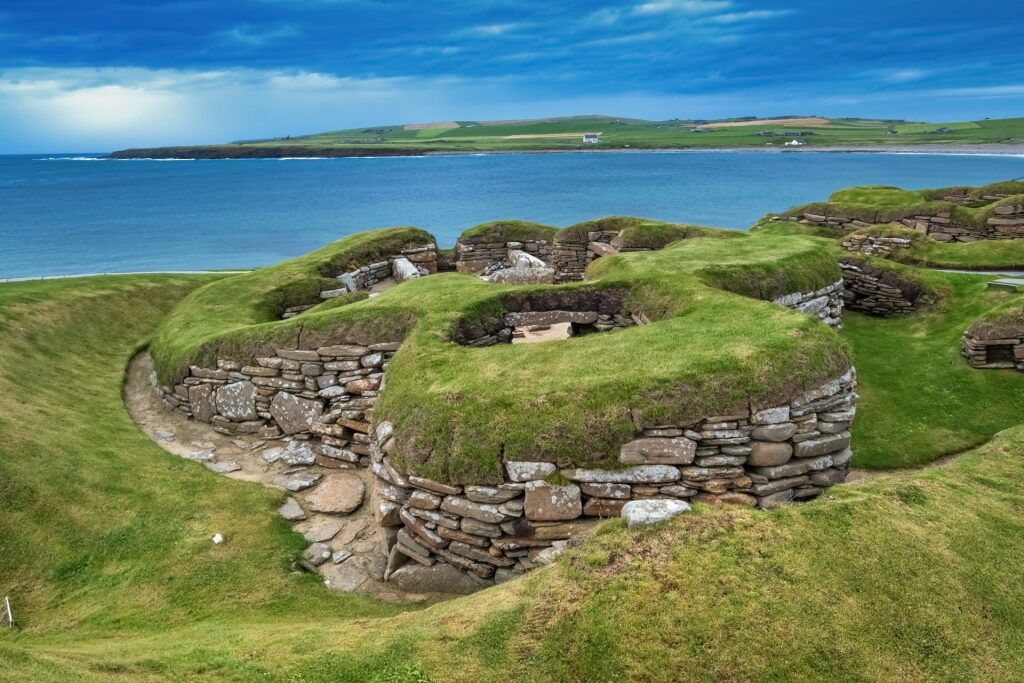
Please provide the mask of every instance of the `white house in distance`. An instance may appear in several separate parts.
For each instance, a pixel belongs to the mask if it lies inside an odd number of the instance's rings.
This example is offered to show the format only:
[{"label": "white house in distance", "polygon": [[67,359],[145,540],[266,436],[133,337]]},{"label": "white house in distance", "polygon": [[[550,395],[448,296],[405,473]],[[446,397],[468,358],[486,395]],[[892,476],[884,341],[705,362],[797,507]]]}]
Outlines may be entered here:
[{"label": "white house in distance", "polygon": [[582,139],[583,143],[589,143],[594,144],[599,143],[599,139],[600,133],[584,133]]},{"label": "white house in distance", "polygon": [[792,139],[792,140],[783,144],[786,146],[802,146],[806,144],[806,143],[800,140],[796,139]]}]

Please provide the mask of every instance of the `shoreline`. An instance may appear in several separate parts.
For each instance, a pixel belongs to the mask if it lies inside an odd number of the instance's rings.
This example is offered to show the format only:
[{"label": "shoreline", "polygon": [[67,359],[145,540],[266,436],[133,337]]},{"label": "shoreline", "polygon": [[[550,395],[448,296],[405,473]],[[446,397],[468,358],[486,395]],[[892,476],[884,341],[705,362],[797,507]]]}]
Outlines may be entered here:
[{"label": "shoreline", "polygon": [[[966,156],[1024,156],[1024,144],[983,143],[974,144],[845,145],[822,147],[807,146],[799,147],[766,146],[758,147],[697,147],[574,149],[439,150],[372,148],[328,148],[318,151],[315,155],[305,156],[294,147],[281,149],[278,154],[272,154],[275,148],[215,148],[203,147],[151,148],[116,151],[99,158],[110,160],[240,160],[244,159],[305,160],[318,160],[348,158],[371,158],[504,155],[513,154],[626,154],[649,153],[667,154],[672,153],[800,153],[855,153]],[[198,156],[173,156],[179,153],[187,153],[194,150]]]}]

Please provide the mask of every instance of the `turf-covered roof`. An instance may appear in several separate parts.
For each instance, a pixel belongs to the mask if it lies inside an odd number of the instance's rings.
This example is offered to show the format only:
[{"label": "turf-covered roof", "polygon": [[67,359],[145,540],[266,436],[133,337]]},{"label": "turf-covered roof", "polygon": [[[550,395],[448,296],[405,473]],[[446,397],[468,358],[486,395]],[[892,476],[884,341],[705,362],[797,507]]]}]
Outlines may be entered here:
[{"label": "turf-covered roof", "polygon": [[[677,423],[777,404],[844,372],[850,364],[845,341],[815,318],[765,301],[789,292],[815,290],[841,277],[832,249],[822,241],[802,236],[729,233],[733,238],[698,237],[676,242],[663,249],[603,257],[590,265],[587,281],[564,285],[519,287],[491,284],[469,275],[444,273],[405,282],[375,297],[333,307],[320,306],[289,320],[277,320],[283,305],[294,305],[296,292],[312,297],[335,282],[324,278],[328,264],[350,263],[356,254],[377,254],[426,241],[423,231],[401,228],[352,235],[304,257],[207,285],[187,297],[163,323],[150,348],[162,382],[179,379],[190,364],[209,365],[224,357],[245,361],[280,348],[315,348],[331,343],[405,341],[388,368],[387,389],[376,403],[375,419],[393,421],[400,433],[393,459],[440,480],[486,483],[500,482],[502,459],[550,460],[565,466],[607,463],[640,424]],[[472,348],[452,342],[452,331],[467,320],[501,316],[510,294],[589,288],[627,290],[622,313],[642,316],[652,323],[609,333],[587,335],[559,342]]]},{"label": "turf-covered roof", "polygon": [[[1024,197],[1024,183],[1016,181],[1006,181],[979,187],[958,187],[927,190],[906,190],[890,186],[861,186],[846,188],[833,193],[826,202],[817,202],[793,208],[782,215],[788,218],[796,218],[806,213],[860,220],[872,224],[886,223],[917,215],[933,215],[943,212],[949,212],[954,222],[962,225],[980,227],[993,216],[996,207],[1005,204],[1020,204]],[[946,199],[954,196],[960,199],[956,202]]]}]

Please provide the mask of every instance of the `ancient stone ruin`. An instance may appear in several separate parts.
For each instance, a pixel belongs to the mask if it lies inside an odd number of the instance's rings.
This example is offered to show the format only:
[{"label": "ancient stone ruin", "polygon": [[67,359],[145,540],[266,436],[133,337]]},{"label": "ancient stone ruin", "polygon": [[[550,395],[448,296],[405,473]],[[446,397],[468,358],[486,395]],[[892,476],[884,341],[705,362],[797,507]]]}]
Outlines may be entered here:
[{"label": "ancient stone ruin", "polygon": [[[502,582],[548,561],[600,520],[620,516],[632,526],[685,510],[691,502],[774,507],[785,502],[812,498],[845,479],[851,462],[850,434],[858,399],[854,369],[846,361],[827,381],[815,380],[770,401],[751,400],[725,413],[708,410],[683,420],[631,420],[632,435],[624,433],[607,459],[565,464],[558,458],[500,457],[497,478],[454,477],[443,481],[424,477],[401,451],[403,423],[378,416],[380,396],[387,396],[389,369],[409,340],[405,332],[383,340],[332,333],[315,345],[307,342],[269,347],[265,341],[238,355],[218,353],[214,362],[193,363],[170,383],[153,382],[168,405],[223,434],[262,441],[261,459],[280,468],[294,497],[280,512],[292,521],[310,514],[342,517],[369,505],[379,529],[376,555],[384,577],[402,590],[417,590],[435,579],[454,591]],[[498,293],[487,305],[468,309],[445,330],[443,343],[465,347],[468,354],[491,354],[499,344],[612,334],[634,334],[660,322],[630,310],[631,283],[579,282],[589,262],[618,253],[619,232],[570,230],[549,239],[505,241],[460,240],[451,267],[477,277],[475,287]],[[822,267],[818,289],[773,295],[772,303],[815,317],[823,324],[839,330],[844,306],[878,316],[909,312],[922,300],[919,288],[852,256],[842,262],[842,280]],[[368,289],[372,296],[386,285],[425,277],[446,269],[444,255],[431,243],[372,253],[365,263],[351,263],[333,278],[341,286],[320,290],[320,302]],[[303,562],[315,568],[346,560],[345,552],[318,541],[305,554]],[[316,303],[286,309],[292,328]],[[522,289],[507,286],[518,270],[533,272]],[[537,286],[537,270],[549,281],[567,285]],[[573,355],[574,341],[552,341]],[[623,404],[623,413],[641,415],[634,405]],[[299,329],[299,339],[315,339]]]}]

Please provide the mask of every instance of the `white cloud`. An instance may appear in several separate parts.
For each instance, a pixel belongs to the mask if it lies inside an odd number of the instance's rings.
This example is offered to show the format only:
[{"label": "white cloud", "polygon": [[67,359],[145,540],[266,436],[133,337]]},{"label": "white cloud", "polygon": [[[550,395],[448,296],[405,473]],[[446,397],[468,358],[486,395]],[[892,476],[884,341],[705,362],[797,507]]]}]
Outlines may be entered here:
[{"label": "white cloud", "polygon": [[771,19],[785,16],[792,13],[792,10],[786,9],[778,10],[756,10],[724,13],[708,17],[705,21],[709,23],[724,24],[734,24]]},{"label": "white cloud", "polygon": [[887,71],[880,74],[882,79],[891,83],[902,83],[920,80],[928,76],[931,72],[923,69],[915,68],[906,68]]},{"label": "white cloud", "polygon": [[525,24],[520,22],[513,22],[509,23],[505,23],[482,25],[471,27],[458,31],[458,35],[465,36],[488,37],[495,37],[502,36],[515,31],[525,26]]},{"label": "white cloud", "polygon": [[652,0],[633,7],[633,13],[651,15],[673,13],[697,14],[725,10],[733,6],[732,0]]},{"label": "white cloud", "polygon": [[286,25],[273,30],[259,30],[247,25],[239,25],[217,34],[223,43],[254,48],[290,39],[296,37],[299,33],[295,27]]}]

